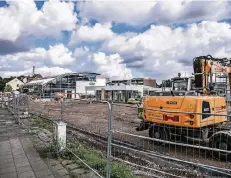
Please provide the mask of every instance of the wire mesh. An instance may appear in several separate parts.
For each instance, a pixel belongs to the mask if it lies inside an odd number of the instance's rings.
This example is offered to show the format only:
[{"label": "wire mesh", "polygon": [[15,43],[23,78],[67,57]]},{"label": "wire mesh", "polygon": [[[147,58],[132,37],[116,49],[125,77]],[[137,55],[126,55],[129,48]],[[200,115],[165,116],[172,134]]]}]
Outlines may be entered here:
[{"label": "wire mesh", "polygon": [[[135,105],[119,104],[113,103],[112,110],[113,115],[112,124],[112,131],[113,135],[112,146],[112,157],[137,166],[155,173],[160,176],[201,177],[210,175],[229,176],[231,175],[230,166],[231,145],[229,123],[225,126],[221,124],[216,125],[215,121],[217,121],[218,117],[229,117],[224,114],[209,114],[184,112],[178,112],[174,111],[148,108],[142,108],[145,114],[151,116],[164,120],[165,115],[170,117],[167,119],[174,119],[169,123],[178,122],[174,116],[179,115],[192,114],[201,118],[200,124],[209,125],[211,127],[194,129],[190,127],[162,124],[155,124],[150,121],[148,126],[146,126],[149,130],[137,132],[135,128],[140,125],[141,120],[138,117],[138,109]],[[222,140],[223,146],[219,146],[213,140]],[[201,119],[204,117],[210,119]]]},{"label": "wire mesh", "polygon": [[[67,123],[67,148],[80,162],[82,161],[94,171],[108,178],[114,174],[114,168],[115,164],[127,165],[132,171],[134,177],[139,175],[143,176],[148,175],[154,177],[195,177],[218,176],[231,176],[231,169],[230,159],[231,151],[230,147],[231,141],[231,134],[229,122],[225,125],[220,124],[216,124],[216,120],[229,117],[226,113],[218,113],[214,114],[210,113],[180,112],[171,110],[148,108],[138,108],[137,105],[119,104],[114,103],[100,102],[90,99],[65,99],[61,101],[38,99],[34,99],[27,95],[10,95],[7,99],[7,106],[9,110],[15,117],[18,122],[22,123],[31,129],[35,126],[34,123],[41,119],[45,119],[51,123],[55,121],[62,121]],[[173,116],[178,115],[186,115],[200,118],[200,124],[210,125],[209,128],[204,127],[197,128],[178,126],[174,125],[170,126],[166,124],[155,126],[148,124],[149,129],[137,132],[136,128],[141,124],[142,116],[140,112],[155,116],[160,116],[164,120],[163,113],[175,122],[179,121]],[[216,140],[222,140],[222,144],[216,142]],[[53,124],[50,129],[55,129]]]},{"label": "wire mesh", "polygon": [[64,99],[61,103],[61,119],[68,124],[67,129],[67,149],[73,152],[73,154],[77,157],[79,161],[82,161],[89,166],[86,167],[91,168],[90,171],[97,172],[96,175],[102,177],[101,175],[106,176],[106,164],[107,158],[106,160],[107,150],[107,135],[108,113],[108,104],[104,102],[98,102],[91,99]]},{"label": "wire mesh", "polygon": [[[107,136],[108,110],[108,106],[103,102],[96,102],[91,99],[78,100],[70,99],[46,99],[42,98],[36,99],[30,97],[29,102],[29,107],[28,109],[31,115],[32,115],[44,118],[54,122],[63,122],[67,123],[67,145],[66,149],[73,156],[66,155],[65,153],[64,157],[71,159],[75,158],[77,163],[85,167],[84,168],[89,170],[89,174],[95,175],[101,177],[100,175],[106,175],[106,164],[107,142]],[[68,93],[69,95],[72,93]]]}]

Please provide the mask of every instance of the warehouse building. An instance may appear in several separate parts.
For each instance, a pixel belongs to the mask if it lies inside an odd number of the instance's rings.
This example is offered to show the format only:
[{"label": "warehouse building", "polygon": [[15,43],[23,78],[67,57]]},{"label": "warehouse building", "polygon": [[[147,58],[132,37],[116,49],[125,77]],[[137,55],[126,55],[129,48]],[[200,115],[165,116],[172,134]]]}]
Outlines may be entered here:
[{"label": "warehouse building", "polygon": [[126,101],[130,98],[137,98],[145,96],[149,94],[149,91],[153,91],[156,87],[156,80],[152,79],[136,78],[134,78],[130,80],[114,80],[107,82],[106,86],[105,87],[97,88],[96,91],[96,99],[99,100],[111,100],[115,102],[128,102]]},{"label": "warehouse building", "polygon": [[87,89],[87,87],[98,86],[105,86],[106,84],[106,79],[101,77],[101,78],[97,76],[101,75],[96,73],[82,72],[84,73],[69,73],[42,79],[36,80],[31,81],[23,85],[22,88],[23,93],[27,93],[31,95],[36,95],[42,98],[54,98],[56,93],[64,93],[66,98],[79,98],[79,96],[91,94],[94,95],[95,91],[94,89],[92,90]]}]

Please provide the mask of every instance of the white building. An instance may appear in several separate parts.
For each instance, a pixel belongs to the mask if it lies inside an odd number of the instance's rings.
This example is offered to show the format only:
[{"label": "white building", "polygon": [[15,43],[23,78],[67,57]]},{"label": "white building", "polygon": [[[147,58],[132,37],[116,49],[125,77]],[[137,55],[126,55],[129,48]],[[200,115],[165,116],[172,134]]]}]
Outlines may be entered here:
[{"label": "white building", "polygon": [[111,100],[115,102],[128,102],[126,101],[130,98],[142,97],[146,95],[149,95],[149,91],[153,91],[156,87],[156,80],[152,79],[136,78],[134,78],[130,80],[114,80],[106,83],[108,84],[104,87],[99,88],[96,88],[96,99],[99,100]]},{"label": "white building", "polygon": [[[86,95],[96,95],[96,90],[97,90],[101,89],[100,90],[105,87],[107,82],[107,78],[101,77],[102,76],[97,76],[95,82],[90,82],[89,84],[89,82],[85,84],[85,91],[84,91]],[[78,90],[77,89],[76,87],[76,90],[77,91],[80,91]]]},{"label": "white building", "polygon": [[24,84],[22,81],[17,78],[15,78],[13,79],[7,83],[5,84],[11,86],[13,91],[19,90],[20,86]]}]

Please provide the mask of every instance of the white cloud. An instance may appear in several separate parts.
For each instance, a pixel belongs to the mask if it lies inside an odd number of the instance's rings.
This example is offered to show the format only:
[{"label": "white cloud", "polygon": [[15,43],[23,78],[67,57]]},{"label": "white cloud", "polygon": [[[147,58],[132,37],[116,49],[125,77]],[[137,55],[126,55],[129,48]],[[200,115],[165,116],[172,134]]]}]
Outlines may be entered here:
[{"label": "white cloud", "polygon": [[88,42],[96,42],[110,39],[112,38],[114,34],[111,30],[111,24],[105,23],[107,24],[102,24],[96,23],[95,25],[91,27],[92,26],[80,26],[77,30],[72,32],[71,39],[69,43],[71,45],[83,42],[83,41]]},{"label": "white cloud", "polygon": [[27,52],[22,52],[8,55],[4,55],[0,56],[0,63],[2,64],[0,67],[0,71],[11,72],[24,71],[31,70],[33,65],[37,67],[35,68],[40,68],[45,66],[49,66],[56,67],[54,66],[61,67],[69,66],[74,63],[75,63],[75,59],[73,56],[72,52],[62,44],[58,44],[54,46],[52,46],[47,50],[43,48],[39,48],[33,49]]},{"label": "white cloud", "polygon": [[22,0],[18,1],[7,1],[9,6],[4,7],[0,7],[0,39],[5,40],[15,41],[21,36],[29,36],[40,37],[51,36],[55,37],[59,35],[61,31],[69,31],[73,30],[76,26],[77,20],[77,16],[74,12],[74,4],[69,2],[69,3],[65,2],[53,1],[46,1],[41,9],[42,10],[38,10],[34,1],[32,0]]},{"label": "white cloud", "polygon": [[160,1],[147,1],[143,0],[137,1],[102,1],[94,0],[90,2],[79,2],[77,7],[80,12],[80,17],[97,20],[102,23],[109,22],[125,23],[133,25],[145,25],[156,22],[161,24],[166,23],[187,22],[191,22],[205,20],[219,20],[224,19],[231,16],[231,7],[230,2],[224,1]]},{"label": "white cloud", "polygon": [[96,1],[88,2],[78,2],[77,7],[80,12],[80,17],[84,17],[90,19],[95,19],[101,22],[102,23],[115,21],[116,22],[126,23],[134,25],[141,24],[144,18],[154,5],[157,2],[125,2],[119,1],[121,2],[109,1],[110,2],[104,1],[100,1],[94,0]]},{"label": "white cloud", "polygon": [[90,58],[94,63],[96,66],[96,68],[97,72],[98,72],[104,76],[109,77],[112,79],[128,79],[132,78],[131,70],[126,67],[126,64],[123,64],[123,60],[120,56],[119,54],[114,54],[107,56],[102,52],[97,52],[99,53],[94,53]]},{"label": "white cloud", "polygon": [[72,52],[62,44],[58,44],[60,45],[50,46],[50,48],[47,52],[47,58],[51,60],[54,65],[56,65],[63,66],[73,64],[75,62],[75,58],[73,56]]},{"label": "white cloud", "polygon": [[87,55],[89,51],[89,48],[85,46],[84,47],[76,48],[74,52],[75,57],[81,57]]},{"label": "white cloud", "polygon": [[127,67],[131,68],[135,71],[141,72],[146,76],[151,76],[162,79],[171,77],[179,72],[185,73],[186,72],[193,72],[192,61],[194,57],[204,55],[210,54],[217,57],[231,57],[231,24],[208,21],[204,21],[198,24],[191,24],[186,27],[188,28],[173,28],[165,26],[153,25],[146,32],[130,37],[128,36],[118,35],[104,43],[101,49],[102,50],[112,53],[118,53],[122,56]]}]

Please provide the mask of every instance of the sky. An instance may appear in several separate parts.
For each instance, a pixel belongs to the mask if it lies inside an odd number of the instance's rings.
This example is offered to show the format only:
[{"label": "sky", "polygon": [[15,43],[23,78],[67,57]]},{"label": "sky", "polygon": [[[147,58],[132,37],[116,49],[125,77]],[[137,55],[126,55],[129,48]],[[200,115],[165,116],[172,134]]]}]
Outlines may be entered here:
[{"label": "sky", "polygon": [[28,75],[32,74],[32,67],[35,66],[35,72],[46,76],[57,75],[70,72],[96,72],[105,77],[109,77],[112,79],[129,79],[133,77],[144,77],[157,79],[159,81],[171,78],[175,76],[180,72],[184,75],[190,75],[193,71],[192,61],[194,57],[210,54],[215,57],[231,57],[231,1],[182,1],[178,0],[174,1],[168,0],[164,1],[138,0],[104,0],[62,1],[54,0],[44,1],[22,0],[12,1],[0,1],[0,76],[4,77],[24,75]]}]

